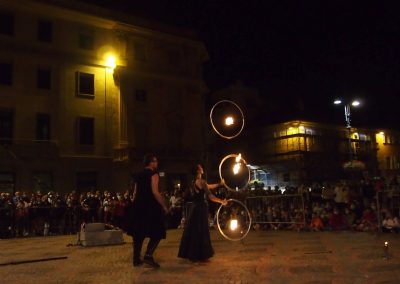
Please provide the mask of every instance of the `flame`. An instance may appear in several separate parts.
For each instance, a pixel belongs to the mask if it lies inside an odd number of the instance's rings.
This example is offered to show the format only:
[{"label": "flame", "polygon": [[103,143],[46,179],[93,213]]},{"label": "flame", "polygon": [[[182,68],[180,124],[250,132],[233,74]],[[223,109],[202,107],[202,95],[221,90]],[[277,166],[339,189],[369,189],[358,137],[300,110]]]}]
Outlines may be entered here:
[{"label": "flame", "polygon": [[226,116],[225,123],[227,126],[230,126],[234,124],[234,120],[232,116],[228,116],[227,118]]},{"label": "flame", "polygon": [[240,162],[242,158],[241,154],[239,153],[237,157],[235,158],[235,162],[236,162],[233,167],[233,172],[236,176],[239,172],[241,167],[241,163]]},{"label": "flame", "polygon": [[233,173],[236,175],[239,173],[241,165],[240,163],[236,163],[233,168]]},{"label": "flame", "polygon": [[238,220],[234,219],[233,218],[230,222],[230,230],[234,231],[235,230],[238,228]]}]

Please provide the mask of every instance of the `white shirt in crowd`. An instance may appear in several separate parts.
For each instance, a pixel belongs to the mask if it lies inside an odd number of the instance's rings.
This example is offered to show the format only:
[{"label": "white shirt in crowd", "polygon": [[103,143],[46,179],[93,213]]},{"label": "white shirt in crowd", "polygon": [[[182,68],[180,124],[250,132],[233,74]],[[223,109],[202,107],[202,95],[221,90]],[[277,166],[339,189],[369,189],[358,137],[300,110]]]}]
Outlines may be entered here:
[{"label": "white shirt in crowd", "polygon": [[398,218],[394,217],[395,218],[390,218],[384,219],[382,224],[383,226],[384,227],[388,229],[397,228],[399,228],[400,226]]},{"label": "white shirt in crowd", "polygon": [[172,208],[175,208],[178,200],[173,194],[170,198],[170,203]]}]

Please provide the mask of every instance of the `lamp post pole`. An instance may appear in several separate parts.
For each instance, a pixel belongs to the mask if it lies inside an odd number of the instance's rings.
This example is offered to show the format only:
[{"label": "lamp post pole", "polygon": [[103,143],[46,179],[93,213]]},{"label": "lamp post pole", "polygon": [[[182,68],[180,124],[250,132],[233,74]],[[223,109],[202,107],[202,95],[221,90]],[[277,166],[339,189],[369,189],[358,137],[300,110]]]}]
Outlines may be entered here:
[{"label": "lamp post pole", "polygon": [[353,161],[353,152],[351,142],[352,142],[351,133],[351,106],[352,106],[356,107],[360,105],[360,102],[357,100],[352,101],[351,103],[347,101],[344,102],[340,99],[336,99],[334,102],[335,105],[339,105],[343,103],[344,105],[344,110],[346,125],[346,127],[348,131],[348,138],[349,156],[350,162]]},{"label": "lamp post pole", "polygon": [[349,157],[350,163],[353,159],[353,154],[351,142],[351,115],[350,104],[345,104],[344,109],[345,113],[346,127],[348,131],[348,141],[349,153]]}]

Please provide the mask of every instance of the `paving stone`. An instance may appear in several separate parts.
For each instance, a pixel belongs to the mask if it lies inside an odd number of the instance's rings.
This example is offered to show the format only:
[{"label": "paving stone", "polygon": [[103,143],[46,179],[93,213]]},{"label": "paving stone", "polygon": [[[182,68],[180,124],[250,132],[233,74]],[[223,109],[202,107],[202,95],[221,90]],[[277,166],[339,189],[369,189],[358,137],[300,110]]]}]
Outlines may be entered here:
[{"label": "paving stone", "polygon": [[[33,259],[48,256],[68,256],[67,260],[34,263],[8,266],[0,266],[0,283],[50,283],[123,283],[194,283],[316,283],[349,284],[368,283],[400,283],[400,237],[388,234],[380,238],[366,233],[354,233],[350,234],[333,232],[309,233],[301,233],[280,231],[276,232],[250,232],[244,244],[225,240],[214,229],[211,234],[215,255],[208,263],[196,265],[188,261],[177,258],[177,254],[182,230],[168,231],[167,240],[162,241],[154,257],[161,263],[161,268],[157,270],[148,267],[132,268],[132,245],[130,237],[125,236],[125,244],[117,246],[86,248],[78,247],[66,247],[67,244],[75,241],[75,236],[43,237],[8,240],[0,240],[0,262],[9,259]],[[387,239],[390,243],[390,252],[393,258],[389,260],[382,259],[382,243]],[[323,251],[332,251],[332,253],[320,253]]]},{"label": "paving stone", "polygon": [[[385,265],[380,265],[371,267],[367,269],[367,271],[372,272],[376,272],[380,273],[383,272],[396,272],[400,270],[400,266],[397,264],[387,264]],[[400,284],[400,281],[399,282]]]},{"label": "paving stone", "polygon": [[326,265],[316,265],[314,266],[306,266],[290,267],[289,270],[292,273],[298,274],[307,273],[333,273],[332,266]]}]

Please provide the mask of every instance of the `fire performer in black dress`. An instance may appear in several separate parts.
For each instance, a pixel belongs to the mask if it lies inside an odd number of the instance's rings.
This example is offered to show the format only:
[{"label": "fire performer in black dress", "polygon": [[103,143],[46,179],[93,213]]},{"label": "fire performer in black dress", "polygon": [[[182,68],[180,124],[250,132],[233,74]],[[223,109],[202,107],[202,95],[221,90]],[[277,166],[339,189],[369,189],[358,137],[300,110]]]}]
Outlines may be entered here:
[{"label": "fire performer in black dress", "polygon": [[[158,161],[156,155],[146,155],[144,160],[145,168],[143,172],[135,176],[134,185],[134,198],[130,215],[132,221],[128,233],[133,236],[133,266],[139,266],[145,263],[155,268],[161,267],[154,261],[153,254],[158,245],[161,240],[166,238],[166,232],[164,216],[169,212],[164,199],[160,194],[158,186],[159,182],[159,176],[157,171],[158,165]],[[141,259],[141,252],[144,238],[150,238],[143,261]]]},{"label": "fire performer in black dress", "polygon": [[188,259],[192,261],[204,261],[213,256],[214,252],[211,243],[208,217],[209,213],[207,199],[221,204],[226,205],[227,201],[218,198],[209,191],[215,189],[225,184],[223,180],[218,184],[209,184],[201,177],[204,173],[202,166],[199,164],[194,167],[195,180],[193,182],[191,190],[193,205],[189,210],[184,231],[182,237],[179,250],[178,257]]}]

